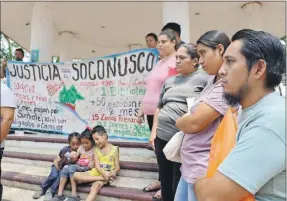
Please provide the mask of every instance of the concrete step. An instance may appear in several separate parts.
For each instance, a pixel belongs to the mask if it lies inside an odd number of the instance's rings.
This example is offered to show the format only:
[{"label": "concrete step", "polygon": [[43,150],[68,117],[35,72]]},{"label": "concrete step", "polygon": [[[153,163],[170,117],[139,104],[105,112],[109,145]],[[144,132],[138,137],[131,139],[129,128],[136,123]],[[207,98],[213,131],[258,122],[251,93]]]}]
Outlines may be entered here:
[{"label": "concrete step", "polygon": [[[153,172],[148,170],[150,169],[154,170],[156,168],[152,168],[146,165],[142,164],[142,167],[137,164],[130,167],[128,166],[130,165],[125,162],[122,162],[121,165],[121,169],[119,173],[119,176],[127,177],[140,178],[151,179],[156,180],[158,177],[158,172]],[[4,157],[2,160],[2,162],[6,163],[15,164],[15,165],[20,164],[30,166],[40,167],[44,168],[49,167],[52,165],[52,162],[43,161],[39,160],[34,160],[24,159],[19,157],[15,158],[9,157],[6,156],[10,154],[6,152]]]},{"label": "concrete step", "polygon": [[[67,140],[68,136],[64,135],[42,134],[44,133],[34,133],[34,134],[14,135],[10,135],[6,138],[7,140],[26,141],[44,142],[57,143],[62,143],[67,144]],[[113,143],[115,145],[121,147],[139,148],[143,148],[147,149],[152,150],[151,146],[147,142],[129,141],[124,140],[120,139],[109,139],[109,141]]]},{"label": "concrete step", "polygon": [[[32,198],[34,191],[30,190],[26,190],[18,188],[11,187],[5,186],[4,187],[3,192],[2,201],[29,201],[33,200]],[[41,198],[36,201],[43,201],[44,199],[44,197],[41,197]]]},{"label": "concrete step", "polygon": [[[3,197],[2,201],[44,201],[44,196],[36,200],[32,198],[33,195],[35,191],[39,187],[36,185],[29,184],[18,182],[10,182],[6,180],[3,180],[4,188]],[[96,199],[98,201],[130,201],[132,200],[118,198],[103,196],[99,195]],[[82,200],[80,201],[84,201],[87,197],[88,193],[79,192],[78,194]],[[69,190],[65,190],[64,194],[66,197],[66,201],[70,195],[71,197],[71,194]]]},{"label": "concrete step", "polygon": [[[36,176],[40,176],[45,177],[49,175],[50,171],[50,166],[44,167],[35,166],[29,165],[10,163],[3,161],[2,165],[2,171],[6,171],[6,172],[10,171],[18,173],[35,175]],[[125,176],[121,176],[119,175],[115,181],[113,183],[114,186],[120,187],[131,188],[142,189],[149,184],[155,180],[153,179],[141,178],[137,178]]]},{"label": "concrete step", "polygon": [[[61,148],[67,144],[67,136],[51,135],[44,135],[39,134],[35,135],[23,136],[10,135],[6,141],[6,147],[4,153],[4,157],[2,161],[2,181],[7,191],[4,198],[13,201],[24,201],[33,200],[32,197],[33,191],[39,188],[39,185],[43,182],[50,172],[50,167],[54,158],[58,153]],[[152,201],[152,193],[143,193],[141,188],[143,188],[158,178],[158,169],[154,152],[152,151],[147,143],[131,142],[127,142],[118,140],[120,141],[111,141],[111,143],[120,147],[120,160],[121,170],[117,178],[112,184],[112,186],[104,187],[100,192],[97,200],[108,201]],[[85,185],[78,188],[79,195],[84,201],[90,190],[90,185]],[[65,195],[69,196],[70,192],[69,185],[65,191]],[[10,192],[18,192],[12,196]],[[25,194],[28,196],[19,196]]]},{"label": "concrete step", "polygon": [[[44,181],[45,177],[14,172],[8,172],[4,171],[2,174],[2,182],[5,188],[9,187],[12,188],[29,190],[30,195],[24,196],[19,194],[14,196],[16,201],[25,201],[30,199],[32,201],[32,191],[38,189],[40,184]],[[140,190],[132,188],[119,187],[113,186],[108,186],[103,188],[102,188],[97,199],[97,200],[108,201],[152,201],[152,193],[144,193]],[[90,191],[90,185],[83,186],[78,186],[78,195],[84,200]],[[66,196],[70,196],[70,191],[69,185],[64,193]],[[9,192],[5,193],[4,189],[5,199],[9,198]],[[10,200],[14,200],[10,198]]]},{"label": "concrete step", "polygon": [[[37,161],[51,162],[52,163],[54,161],[55,155],[40,154],[36,153],[32,153],[18,152],[4,151],[4,157],[20,159],[24,159],[28,160]],[[144,171],[154,172],[158,172],[158,167],[156,163],[135,162],[128,161],[124,161],[120,160],[120,163],[121,169],[133,170]]]},{"label": "concrete step", "polygon": [[[61,149],[66,145],[62,143],[60,143],[40,142],[30,141],[22,141],[10,140],[6,140],[5,143],[5,151],[15,152],[19,152],[21,149],[21,152],[26,153],[38,153],[44,155],[54,155],[54,156],[58,155],[60,149]],[[120,160],[125,161],[139,162],[143,162],[156,163],[156,158],[154,152],[150,150],[144,148],[124,147],[120,147]]]}]

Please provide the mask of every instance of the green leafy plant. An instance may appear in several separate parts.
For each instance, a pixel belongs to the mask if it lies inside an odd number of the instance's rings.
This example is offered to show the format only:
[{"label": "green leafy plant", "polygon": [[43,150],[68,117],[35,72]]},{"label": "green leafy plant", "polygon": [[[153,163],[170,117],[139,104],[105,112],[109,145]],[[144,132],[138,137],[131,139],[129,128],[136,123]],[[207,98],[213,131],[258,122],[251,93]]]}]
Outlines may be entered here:
[{"label": "green leafy plant", "polygon": [[64,85],[62,90],[60,91],[59,98],[60,103],[69,104],[75,105],[76,101],[79,100],[84,100],[84,98],[81,94],[77,92],[77,90],[73,84],[68,90],[65,85]]}]

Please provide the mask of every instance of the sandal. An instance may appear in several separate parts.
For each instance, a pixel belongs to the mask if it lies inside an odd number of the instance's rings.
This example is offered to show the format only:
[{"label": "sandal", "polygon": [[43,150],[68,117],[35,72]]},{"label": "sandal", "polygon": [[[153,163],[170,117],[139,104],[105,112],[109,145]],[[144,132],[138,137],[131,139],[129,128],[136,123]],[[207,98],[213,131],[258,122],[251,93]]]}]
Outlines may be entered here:
[{"label": "sandal", "polygon": [[161,190],[157,191],[157,192],[152,198],[153,201],[163,201],[161,195]]},{"label": "sandal", "polygon": [[73,196],[69,197],[67,201],[80,201],[80,200],[79,196]]},{"label": "sandal", "polygon": [[157,191],[161,189],[160,187],[152,188],[157,185],[153,184],[155,183],[152,183],[150,184],[144,188],[143,189],[142,191],[145,192],[153,192]]},{"label": "sandal", "polygon": [[55,195],[52,199],[51,201],[64,201],[65,200],[65,196],[63,195]]}]

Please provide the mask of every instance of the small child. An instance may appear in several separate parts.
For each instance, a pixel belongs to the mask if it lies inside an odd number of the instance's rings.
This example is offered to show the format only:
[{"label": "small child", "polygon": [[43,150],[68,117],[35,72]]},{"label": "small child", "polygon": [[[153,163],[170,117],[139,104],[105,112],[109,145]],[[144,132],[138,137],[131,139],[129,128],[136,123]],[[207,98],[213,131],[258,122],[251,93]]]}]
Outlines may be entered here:
[{"label": "small child", "polygon": [[92,131],[93,136],[96,146],[94,150],[95,159],[95,168],[87,172],[81,173],[75,173],[73,177],[77,182],[86,183],[93,183],[90,193],[86,201],[94,201],[97,195],[100,190],[104,185],[109,184],[115,180],[116,174],[120,171],[119,158],[119,148],[113,145],[108,142],[108,136],[106,131],[104,127],[100,126],[96,126]]},{"label": "small child", "polygon": [[69,134],[68,139],[69,146],[65,146],[65,147],[61,149],[59,155],[55,158],[54,163],[51,168],[51,170],[50,174],[43,184],[39,187],[42,187],[34,193],[33,198],[35,199],[39,199],[42,195],[46,194],[45,195],[44,201],[50,201],[55,194],[57,192],[60,180],[60,172],[64,165],[66,165],[74,163],[77,161],[77,157],[70,157],[71,153],[77,151],[80,145],[80,137],[79,133],[73,133]]},{"label": "small child", "polygon": [[75,157],[79,157],[79,158],[76,164],[68,165],[64,166],[64,167],[60,174],[61,177],[60,182],[58,193],[51,201],[63,201],[65,200],[65,196],[63,194],[64,188],[69,178],[70,180],[72,191],[72,196],[66,201],[80,201],[80,200],[77,196],[77,185],[74,179],[73,178],[74,173],[77,172],[85,172],[92,169],[94,166],[94,142],[93,140],[91,131],[87,128],[81,135],[80,137],[81,141],[81,145],[78,150],[76,154],[75,152]]}]

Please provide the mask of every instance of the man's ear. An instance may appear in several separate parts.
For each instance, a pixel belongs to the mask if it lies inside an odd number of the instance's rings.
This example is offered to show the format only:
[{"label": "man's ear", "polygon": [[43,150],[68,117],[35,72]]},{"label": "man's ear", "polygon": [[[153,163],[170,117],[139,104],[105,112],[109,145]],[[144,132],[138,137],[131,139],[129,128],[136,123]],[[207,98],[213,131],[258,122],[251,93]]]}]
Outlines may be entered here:
[{"label": "man's ear", "polygon": [[259,59],[261,60],[258,60],[258,62],[252,66],[255,78],[260,80],[261,79],[265,79],[266,71],[267,70],[266,66],[267,66],[265,61],[263,59]]}]

